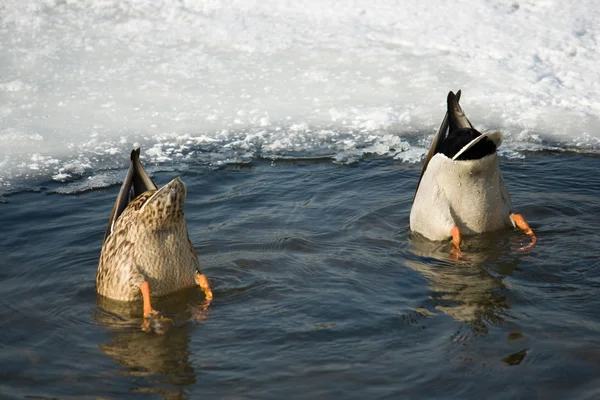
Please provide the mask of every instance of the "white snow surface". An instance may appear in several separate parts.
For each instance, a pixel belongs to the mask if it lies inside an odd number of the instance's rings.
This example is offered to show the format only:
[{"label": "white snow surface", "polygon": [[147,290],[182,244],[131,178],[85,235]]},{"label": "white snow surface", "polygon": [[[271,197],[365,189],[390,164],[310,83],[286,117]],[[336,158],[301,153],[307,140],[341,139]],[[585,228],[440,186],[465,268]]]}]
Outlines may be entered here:
[{"label": "white snow surface", "polygon": [[600,151],[600,8],[594,0],[584,0],[570,4],[552,0],[497,1],[389,0],[207,0],[203,1],[117,0],[4,0],[0,5],[0,192],[32,179],[66,181],[86,177],[91,186],[112,184],[111,170],[127,167],[128,151],[140,143],[146,163],[180,165],[191,162],[215,165],[246,160],[260,155],[274,158],[295,155],[330,155],[339,162],[355,162],[367,153],[387,155],[406,162],[419,162],[444,114],[447,91],[463,89],[461,105],[479,130],[498,129],[506,135],[501,154],[523,158],[527,151],[554,149],[596,153]]}]

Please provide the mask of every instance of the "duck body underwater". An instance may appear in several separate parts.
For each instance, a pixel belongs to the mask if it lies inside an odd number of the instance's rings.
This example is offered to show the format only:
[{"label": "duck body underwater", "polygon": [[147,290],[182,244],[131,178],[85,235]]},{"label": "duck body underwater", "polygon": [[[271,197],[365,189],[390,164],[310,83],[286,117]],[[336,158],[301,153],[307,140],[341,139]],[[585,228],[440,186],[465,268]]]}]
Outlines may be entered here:
[{"label": "duck body underwater", "polygon": [[511,199],[500,172],[497,150],[503,139],[501,132],[481,133],[474,129],[459,104],[461,92],[459,90],[456,95],[450,91],[447,98],[447,112],[433,141],[424,163],[411,210],[410,217],[410,229],[431,240],[446,240],[451,238],[456,251],[460,251],[460,246],[463,235],[471,235],[511,228],[518,227],[531,237],[530,248],[535,242],[537,238],[522,216],[513,212]]},{"label": "duck body underwater", "polygon": [[96,289],[98,294],[115,300],[128,301],[143,300],[144,318],[158,314],[151,306],[150,292],[154,296],[162,296],[179,290],[197,285],[204,290],[207,300],[212,299],[212,293],[207,279],[199,270],[199,261],[189,237],[183,210],[187,192],[184,184],[178,177],[159,189],[149,177],[139,159],[140,149],[131,152],[131,161],[127,176],[122,185],[110,217],[101,252],[96,280]]}]

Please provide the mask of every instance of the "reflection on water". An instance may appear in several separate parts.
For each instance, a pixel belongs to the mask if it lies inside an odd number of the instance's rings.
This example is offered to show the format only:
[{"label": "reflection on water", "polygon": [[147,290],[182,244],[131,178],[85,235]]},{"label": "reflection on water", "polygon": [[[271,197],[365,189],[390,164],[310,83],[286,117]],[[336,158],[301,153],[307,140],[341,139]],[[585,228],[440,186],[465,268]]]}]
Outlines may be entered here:
[{"label": "reflection on water", "polygon": [[143,321],[140,302],[119,302],[97,296],[98,307],[94,316],[95,320],[111,332],[108,342],[99,345],[100,350],[118,365],[126,369],[119,374],[132,377],[135,386],[130,388],[131,392],[160,394],[164,399],[175,399],[188,398],[184,388],[196,382],[196,375],[190,359],[190,334],[196,322],[200,322],[208,318],[208,303],[197,293],[181,293],[156,301],[157,308],[165,318],[152,320],[152,329],[148,332],[141,329]]},{"label": "reflection on water", "polygon": [[[205,299],[202,291],[194,290],[156,301],[155,307],[173,322],[152,324],[153,332],[142,332],[142,303],[110,303],[96,297],[94,283],[105,220],[118,187],[71,196],[45,195],[43,191],[16,194],[0,207],[4,235],[0,235],[0,398],[122,399],[243,398],[277,399],[293,397],[328,399],[403,398],[451,398],[598,398],[600,367],[600,305],[598,299],[600,280],[598,236],[600,158],[565,154],[550,154],[524,160],[502,160],[514,200],[541,238],[531,252],[514,251],[530,241],[519,231],[465,238],[464,259],[451,260],[449,243],[433,243],[408,234],[409,211],[419,166],[387,160],[373,160],[346,167],[323,164],[274,166],[259,161],[243,171],[202,171],[191,163],[184,177],[191,194],[186,211],[192,241],[197,244],[206,271],[218,290],[209,309],[199,310]],[[156,177],[167,182],[175,172]],[[586,185],[576,185],[583,175]]]},{"label": "reflection on water", "polygon": [[418,257],[406,260],[406,265],[424,276],[429,282],[429,289],[433,291],[432,299],[436,309],[469,326],[475,334],[487,334],[489,325],[500,325],[509,314],[510,304],[503,292],[506,288],[502,278],[510,274],[517,266],[519,254],[514,249],[514,244],[509,240],[511,233],[495,233],[468,238],[463,248],[464,256],[457,260],[451,259],[449,243],[432,242],[412,234],[409,240],[411,253]]}]

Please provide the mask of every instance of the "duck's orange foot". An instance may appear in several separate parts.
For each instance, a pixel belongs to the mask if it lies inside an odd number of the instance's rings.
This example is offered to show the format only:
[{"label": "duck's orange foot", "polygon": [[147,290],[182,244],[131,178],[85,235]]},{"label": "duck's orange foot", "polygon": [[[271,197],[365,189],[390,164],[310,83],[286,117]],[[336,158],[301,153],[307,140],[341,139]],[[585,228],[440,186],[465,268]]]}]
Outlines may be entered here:
[{"label": "duck's orange foot", "polygon": [[154,310],[151,305],[150,294],[150,287],[148,282],[144,281],[140,286],[140,290],[142,294],[143,302],[143,312],[144,318],[148,318],[160,315],[159,314],[158,311]]},{"label": "duck's orange foot", "polygon": [[161,314],[159,312],[151,308],[148,310],[144,310],[144,318],[148,318],[157,317]]},{"label": "duck's orange foot", "polygon": [[210,305],[210,301],[205,301],[205,302],[197,307],[192,308],[191,311],[191,319],[197,322],[202,322],[208,319],[209,317],[208,309]]},{"label": "duck's orange foot", "polygon": [[213,295],[208,280],[205,275],[198,272],[196,272],[195,280],[196,282],[204,292],[206,297],[206,300],[209,301],[213,299]]},{"label": "duck's orange foot", "polygon": [[526,234],[531,238],[531,242],[527,245],[518,249],[522,251],[527,250],[533,247],[537,241],[537,237],[530,227],[521,214],[513,214],[512,217],[516,225]]},{"label": "duck's orange foot", "polygon": [[459,228],[455,225],[451,230],[452,241],[453,247],[450,252],[451,256],[451,259],[456,260],[462,257],[464,255],[463,254],[460,249],[461,239],[461,234]]},{"label": "duck's orange foot", "polygon": [[211,302],[208,298],[197,305],[190,306],[189,310],[191,314],[191,319],[192,319],[198,322],[201,322],[208,319],[209,315],[208,310],[210,306]]},{"label": "duck's orange foot", "polygon": [[450,258],[453,260],[458,260],[462,258],[464,258],[464,253],[458,248],[453,247],[450,251]]}]

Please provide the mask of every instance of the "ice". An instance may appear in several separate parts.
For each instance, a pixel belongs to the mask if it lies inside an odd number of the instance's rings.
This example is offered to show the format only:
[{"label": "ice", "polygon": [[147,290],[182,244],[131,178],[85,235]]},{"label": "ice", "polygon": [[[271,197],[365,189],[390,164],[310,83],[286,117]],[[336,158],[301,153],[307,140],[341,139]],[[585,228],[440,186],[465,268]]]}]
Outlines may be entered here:
[{"label": "ice", "polygon": [[[0,4],[0,184],[4,189],[32,179],[53,179],[68,185],[91,176],[103,176],[107,170],[127,168],[129,150],[141,144],[144,161],[162,169],[183,162],[203,163],[208,166],[255,157],[331,156],[339,162],[357,162],[367,154],[387,155],[403,162],[420,162],[443,115],[446,92],[463,88],[461,104],[479,130],[498,129],[506,135],[501,154],[506,157],[524,157],[526,152],[554,149],[596,153],[600,151],[600,58],[597,29],[600,24],[600,10],[592,0],[580,1],[567,7],[561,1],[426,1],[308,0],[300,2],[290,0],[159,1],[152,0],[85,2],[50,0],[6,0]],[[86,185],[111,183],[98,177]]]},{"label": "ice", "polygon": [[[109,173],[99,173],[86,179],[85,179],[70,183],[69,183],[54,190],[53,192],[61,194],[75,194],[95,189],[107,187],[121,183],[125,177],[125,174]],[[57,176],[54,180],[60,180]]]}]

